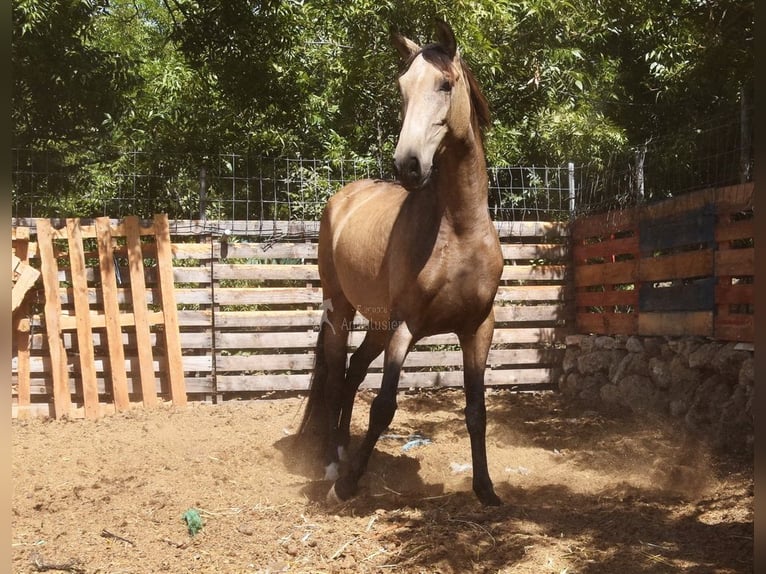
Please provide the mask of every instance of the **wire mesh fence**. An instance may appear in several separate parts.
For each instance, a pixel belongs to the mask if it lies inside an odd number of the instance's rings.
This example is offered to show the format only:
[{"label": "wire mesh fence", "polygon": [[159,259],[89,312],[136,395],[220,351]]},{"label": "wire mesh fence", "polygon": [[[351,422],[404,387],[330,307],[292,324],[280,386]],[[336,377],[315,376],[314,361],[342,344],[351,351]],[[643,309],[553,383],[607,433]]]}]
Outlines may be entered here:
[{"label": "wire mesh fence", "polygon": [[[298,158],[267,158],[250,154],[228,153],[207,156],[135,150],[123,151],[83,150],[63,152],[13,149],[12,216],[17,217],[81,217],[138,215],[148,217],[161,211],[176,219],[203,219],[259,221],[288,220],[317,220],[328,198],[345,184],[363,178],[393,179],[390,167],[376,158],[332,159]],[[654,201],[707,187],[717,187],[750,181],[753,173],[752,128],[741,118],[719,118],[660,139],[586,163],[551,166],[492,165],[488,168],[490,213],[496,221],[562,221],[579,214],[621,209],[637,203]]]},{"label": "wire mesh fence", "polygon": [[[80,166],[66,164],[63,157],[55,153],[14,150],[13,217],[66,216],[92,217],[102,215],[118,218],[127,215],[147,216],[163,211],[173,218],[231,220],[318,220],[329,197],[347,183],[364,178],[393,179],[392,173],[372,159],[335,160],[300,158],[269,158],[236,154],[224,154],[203,158],[180,154],[160,156],[138,151],[125,152],[113,157],[108,175],[94,174],[88,166],[105,165],[103,159],[93,158],[82,162]],[[493,166],[488,168],[490,212],[497,221],[533,220],[544,221],[566,219],[570,213],[574,191],[571,166],[555,167]]]}]

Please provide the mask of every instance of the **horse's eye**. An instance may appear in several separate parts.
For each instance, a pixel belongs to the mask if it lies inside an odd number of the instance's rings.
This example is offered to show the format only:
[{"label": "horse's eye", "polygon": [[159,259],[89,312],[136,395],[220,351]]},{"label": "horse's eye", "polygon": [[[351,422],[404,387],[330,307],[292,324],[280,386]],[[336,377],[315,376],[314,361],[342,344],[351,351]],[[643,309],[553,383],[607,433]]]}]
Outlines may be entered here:
[{"label": "horse's eye", "polygon": [[450,92],[452,88],[452,86],[449,80],[444,80],[439,89],[441,91],[446,92]]}]

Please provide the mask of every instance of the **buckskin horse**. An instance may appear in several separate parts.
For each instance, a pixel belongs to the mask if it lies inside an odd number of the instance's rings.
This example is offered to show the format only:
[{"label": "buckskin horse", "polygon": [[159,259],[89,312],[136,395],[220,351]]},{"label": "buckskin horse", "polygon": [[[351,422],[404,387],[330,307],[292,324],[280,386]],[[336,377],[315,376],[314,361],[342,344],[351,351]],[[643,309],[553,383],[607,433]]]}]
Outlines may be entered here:
[{"label": "buckskin horse", "polygon": [[[402,101],[402,125],[394,155],[397,181],[361,180],[348,184],[330,198],[321,217],[318,250],[318,266],[326,312],[318,334],[314,372],[298,436],[318,439],[322,444],[326,479],[334,482],[327,499],[344,501],[354,496],[379,437],[392,421],[397,407],[397,390],[402,366],[409,351],[420,338],[443,333],[456,333],[462,349],[466,406],[464,412],[472,450],[473,489],[482,505],[501,505],[489,476],[486,448],[485,368],[494,328],[493,302],[501,277],[503,258],[496,230],[489,216],[487,175],[482,130],[489,122],[489,107],[472,73],[460,56],[452,29],[444,22],[436,23],[437,42],[423,47],[395,32],[391,39],[406,65],[398,80]],[[381,352],[385,352],[382,384],[371,406],[367,435],[347,462],[342,465],[350,439],[350,424],[354,398],[370,364]],[[348,333],[357,312],[369,319],[371,327],[346,366]]]}]

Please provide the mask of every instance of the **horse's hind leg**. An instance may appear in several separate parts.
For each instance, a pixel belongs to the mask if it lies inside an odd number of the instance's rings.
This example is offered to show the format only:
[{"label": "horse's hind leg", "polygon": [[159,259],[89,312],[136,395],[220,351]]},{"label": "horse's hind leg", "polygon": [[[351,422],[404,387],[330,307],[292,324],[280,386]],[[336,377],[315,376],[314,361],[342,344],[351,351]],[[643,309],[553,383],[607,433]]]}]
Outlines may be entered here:
[{"label": "horse's hind leg", "polygon": [[324,390],[324,397],[327,431],[324,449],[325,479],[332,480],[336,479],[338,475],[339,458],[338,453],[339,438],[338,422],[340,417],[344,392],[348,336],[355,312],[353,307],[342,294],[336,294],[331,299],[333,309],[328,311],[323,321],[328,323],[323,326],[324,331],[324,349],[327,372],[327,380]]},{"label": "horse's hind leg", "polygon": [[466,398],[465,419],[471,442],[473,475],[473,489],[480,502],[485,505],[500,505],[502,502],[495,492],[489,475],[486,448],[486,415],[484,373],[494,327],[494,316],[491,311],[490,314],[475,332],[459,334],[464,360],[464,388]]},{"label": "horse's hind leg", "polygon": [[338,428],[338,441],[339,457],[343,459],[342,451],[347,450],[350,440],[350,424],[356,394],[367,373],[370,363],[377,358],[384,349],[387,333],[381,330],[368,330],[363,342],[351,356],[346,374],[346,378],[341,400],[341,410]]}]

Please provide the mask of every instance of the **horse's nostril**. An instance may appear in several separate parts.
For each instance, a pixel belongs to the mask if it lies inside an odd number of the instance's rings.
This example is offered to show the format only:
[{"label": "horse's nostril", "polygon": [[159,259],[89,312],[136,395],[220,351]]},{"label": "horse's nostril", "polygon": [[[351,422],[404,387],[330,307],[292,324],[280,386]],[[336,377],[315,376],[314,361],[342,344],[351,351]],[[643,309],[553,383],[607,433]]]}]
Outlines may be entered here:
[{"label": "horse's nostril", "polygon": [[415,178],[419,177],[420,173],[420,169],[419,160],[414,156],[409,158],[407,165],[407,169],[406,172],[409,177]]}]

